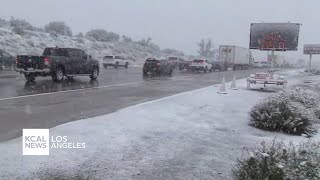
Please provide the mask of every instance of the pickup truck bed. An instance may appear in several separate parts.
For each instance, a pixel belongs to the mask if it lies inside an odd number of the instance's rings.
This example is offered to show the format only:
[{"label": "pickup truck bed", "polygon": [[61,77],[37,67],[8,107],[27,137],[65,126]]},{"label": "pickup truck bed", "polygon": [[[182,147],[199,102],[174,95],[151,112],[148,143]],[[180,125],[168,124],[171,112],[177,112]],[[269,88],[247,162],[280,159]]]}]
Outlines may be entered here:
[{"label": "pickup truck bed", "polygon": [[46,67],[45,62],[45,56],[32,56],[24,55],[21,55],[17,56],[17,65],[16,67],[18,72],[25,73],[36,72],[41,73],[45,73],[45,72],[49,73],[50,71],[49,67]]}]

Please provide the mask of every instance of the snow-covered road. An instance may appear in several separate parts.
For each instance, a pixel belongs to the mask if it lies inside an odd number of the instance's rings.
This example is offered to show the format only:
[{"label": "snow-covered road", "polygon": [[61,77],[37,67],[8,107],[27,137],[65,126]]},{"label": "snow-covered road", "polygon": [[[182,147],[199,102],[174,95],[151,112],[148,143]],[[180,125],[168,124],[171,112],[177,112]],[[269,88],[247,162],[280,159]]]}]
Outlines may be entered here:
[{"label": "snow-covered road", "polygon": [[[271,141],[276,137],[280,139],[299,141],[305,138],[285,135],[280,133],[267,132],[248,126],[248,113],[251,107],[261,99],[269,95],[267,92],[258,90],[247,90],[245,80],[237,80],[238,90],[229,90],[227,95],[217,94],[219,87],[213,86],[129,107],[114,113],[94,118],[82,120],[66,124],[50,129],[50,136],[68,136],[68,140],[72,142],[86,142],[86,149],[50,149],[50,156],[22,156],[21,138],[16,139],[0,144],[1,157],[0,162],[0,179],[40,179],[44,177],[62,179],[72,177],[82,177],[90,179],[231,179],[231,166],[241,155],[243,148],[252,147],[264,141]],[[297,71],[291,71],[286,73],[292,85],[303,82],[303,75],[298,75]],[[319,134],[313,138],[320,139]],[[227,87],[231,84],[227,83]]]}]

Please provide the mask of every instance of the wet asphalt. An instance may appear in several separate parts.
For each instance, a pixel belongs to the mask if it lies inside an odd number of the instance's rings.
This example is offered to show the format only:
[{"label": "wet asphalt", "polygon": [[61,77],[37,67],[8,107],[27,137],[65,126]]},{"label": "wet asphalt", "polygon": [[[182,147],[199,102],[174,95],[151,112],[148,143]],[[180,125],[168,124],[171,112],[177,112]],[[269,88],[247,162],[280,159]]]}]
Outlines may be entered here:
[{"label": "wet asphalt", "polygon": [[234,75],[238,78],[243,78],[247,77],[252,73],[263,70],[246,70],[205,73],[194,73],[176,70],[172,77],[151,77],[143,78],[141,68],[132,67],[127,69],[123,68],[116,69],[112,68],[105,69],[101,68],[100,74],[98,80],[91,82],[89,77],[76,77],[72,80],[65,80],[59,83],[53,82],[50,77],[38,77],[35,82],[31,83],[25,81],[24,77],[14,72],[0,72],[0,141],[6,141],[21,136],[22,129],[27,128],[51,128],[64,123],[111,113],[116,111],[122,108],[184,92],[201,88],[221,83],[222,77],[225,77],[226,81],[231,81]]}]

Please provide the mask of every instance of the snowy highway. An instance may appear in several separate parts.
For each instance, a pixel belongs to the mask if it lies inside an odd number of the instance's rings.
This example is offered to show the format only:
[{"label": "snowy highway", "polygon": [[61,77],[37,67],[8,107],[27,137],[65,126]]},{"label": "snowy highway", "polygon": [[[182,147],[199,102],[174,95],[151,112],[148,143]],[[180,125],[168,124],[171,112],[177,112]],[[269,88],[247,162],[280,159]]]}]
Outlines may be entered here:
[{"label": "snowy highway", "polygon": [[224,75],[228,82],[233,78],[233,74],[238,78],[243,78],[256,71],[262,70],[253,70],[233,71],[206,73],[208,74],[199,73],[179,72],[177,69],[172,77],[154,77],[143,80],[141,68],[117,69],[101,69],[99,80],[91,82],[88,77],[75,77],[74,81],[64,81],[60,83],[56,83],[52,82],[51,78],[38,78],[35,83],[27,83],[21,75],[9,75],[0,74],[0,115],[1,119],[0,134],[0,141],[8,140],[16,137],[21,136],[21,129],[26,128],[49,128],[72,121],[93,117],[114,112],[125,107],[175,94],[200,88],[220,83]]},{"label": "snowy highway", "polygon": [[[68,142],[86,142],[86,149],[60,149],[50,148],[50,156],[22,156],[21,144],[24,138],[19,138],[0,143],[0,147],[3,157],[0,161],[0,179],[14,180],[19,179],[110,179],[118,180],[129,179],[146,180],[153,179],[157,180],[168,179],[218,179],[228,180],[234,179],[231,169],[244,150],[259,145],[262,141],[270,143],[276,138],[288,142],[307,142],[318,141],[320,137],[319,132],[309,139],[302,136],[293,136],[283,133],[264,131],[248,125],[249,110],[260,101],[271,95],[270,90],[280,91],[281,87],[271,87],[261,90],[258,85],[251,90],[247,90],[245,79],[237,80],[237,90],[227,90],[227,94],[218,94],[219,87],[212,86],[171,96],[124,108],[116,112],[61,125],[50,129],[50,136],[55,137],[63,135],[68,137]],[[278,72],[282,75],[286,76],[289,81],[289,87],[303,85],[306,78],[312,80],[312,86],[319,86],[319,76],[309,76],[298,70]],[[168,83],[171,81],[159,80],[152,83]],[[192,81],[199,80],[195,74]],[[181,84],[181,80],[177,80],[177,84]],[[225,85],[230,88],[230,82]],[[208,74],[208,78],[214,77]]]},{"label": "snowy highway", "polygon": [[[317,15],[319,2],[305,3],[301,1],[226,1],[188,1],[168,0],[156,1],[95,1],[44,1],[2,0],[0,15],[0,180],[197,180],[224,180],[297,179],[320,180],[320,60],[320,40]],[[270,7],[271,3],[274,10],[270,14]]]}]

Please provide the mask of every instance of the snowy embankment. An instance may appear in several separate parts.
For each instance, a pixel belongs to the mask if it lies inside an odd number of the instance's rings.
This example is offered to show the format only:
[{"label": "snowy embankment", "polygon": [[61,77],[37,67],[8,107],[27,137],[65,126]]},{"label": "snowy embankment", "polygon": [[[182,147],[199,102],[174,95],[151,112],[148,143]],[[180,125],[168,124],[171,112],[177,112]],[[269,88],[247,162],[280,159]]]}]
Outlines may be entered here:
[{"label": "snowy embankment", "polygon": [[120,55],[126,58],[135,62],[135,64],[142,64],[147,57],[154,57],[165,56],[169,54],[162,54],[160,50],[156,48],[142,45],[134,41],[130,42],[103,42],[93,41],[88,39],[84,37],[71,37],[56,35],[52,35],[48,33],[33,31],[28,31],[22,36],[15,33],[9,28],[0,28],[0,49],[4,50],[14,56],[19,54],[30,55],[41,55],[45,47],[60,47],[79,48],[84,50],[95,58],[101,60],[104,56],[109,55]]},{"label": "snowy embankment", "polygon": [[[61,125],[50,130],[50,135],[68,136],[68,140],[72,142],[86,142],[86,149],[66,149],[50,150],[50,156],[22,156],[21,138],[5,142],[0,144],[1,157],[0,162],[0,179],[23,179],[28,177],[34,179],[45,178],[43,177],[62,179],[68,177],[82,177],[90,179],[231,179],[231,166],[241,155],[243,148],[257,146],[263,141],[271,142],[275,137],[281,140],[299,142],[307,139],[302,137],[285,135],[281,133],[267,132],[248,126],[249,119],[248,112],[259,100],[270,94],[259,90],[247,90],[245,80],[237,80],[238,90],[228,90],[228,95],[217,94],[219,87],[213,86],[137,105],[123,109],[111,114]],[[304,75],[298,75],[296,71],[292,71],[288,74],[289,85],[303,83]],[[320,139],[320,135],[318,134],[311,139]],[[318,75],[311,78],[316,81]]]}]

